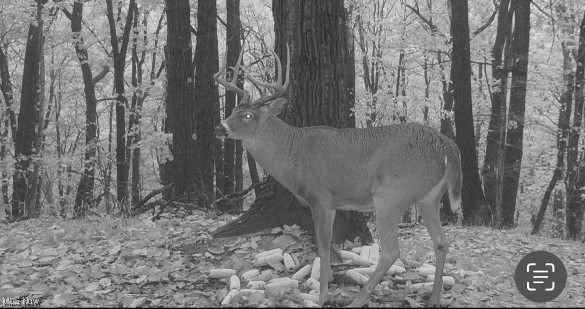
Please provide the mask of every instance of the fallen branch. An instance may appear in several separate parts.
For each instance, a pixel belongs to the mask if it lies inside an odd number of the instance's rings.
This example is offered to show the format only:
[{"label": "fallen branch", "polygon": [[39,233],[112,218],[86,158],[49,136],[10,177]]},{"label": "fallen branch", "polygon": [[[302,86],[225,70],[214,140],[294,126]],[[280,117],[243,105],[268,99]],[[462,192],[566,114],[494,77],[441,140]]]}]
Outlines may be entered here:
[{"label": "fallen branch", "polygon": [[220,198],[215,200],[214,203],[219,203],[227,200],[240,198],[246,195],[252,190],[261,185],[266,183],[267,182],[266,178],[265,180],[260,181],[253,184],[247,188],[245,190],[228,194]]},{"label": "fallen branch", "polygon": [[134,211],[136,211],[142,207],[153,197],[159,194],[160,194],[174,185],[174,183],[170,183],[163,187],[152,191],[143,198],[134,209]]}]

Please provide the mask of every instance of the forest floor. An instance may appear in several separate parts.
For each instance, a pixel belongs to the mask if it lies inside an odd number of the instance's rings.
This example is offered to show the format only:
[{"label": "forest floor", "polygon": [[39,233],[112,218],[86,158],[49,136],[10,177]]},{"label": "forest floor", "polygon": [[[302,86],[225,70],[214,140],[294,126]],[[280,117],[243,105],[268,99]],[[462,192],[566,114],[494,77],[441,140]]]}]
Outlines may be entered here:
[{"label": "forest floor", "polygon": [[[26,300],[28,305],[79,307],[217,307],[228,292],[225,280],[208,279],[209,270],[213,268],[234,268],[240,273],[252,268],[253,256],[259,252],[278,247],[297,254],[302,262],[310,262],[317,255],[308,235],[295,227],[279,228],[255,234],[223,239],[211,239],[207,233],[234,217],[218,217],[202,212],[189,215],[163,218],[154,222],[146,217],[128,219],[96,217],[84,220],[36,219],[10,224],[0,224],[0,297],[5,307],[7,301]],[[515,266],[525,254],[539,249],[555,253],[565,264],[568,275],[567,287],[558,298],[543,305],[550,307],[585,307],[585,247],[583,243],[529,236],[515,230],[503,231],[480,227],[445,226],[446,233],[451,242],[444,275],[455,277],[455,285],[442,292],[441,307],[538,307],[542,305],[527,300],[516,289],[514,281]],[[399,277],[387,275],[385,279],[387,283],[378,285],[368,303],[368,307],[420,307],[426,305],[430,293],[413,292],[412,285],[417,280],[409,265],[406,272]],[[419,224],[411,228],[400,228],[401,256],[416,264],[431,261],[433,257],[431,240],[425,228]],[[342,278],[339,265],[334,267],[335,277],[329,287],[333,306],[347,305],[360,289],[358,285]],[[296,307],[301,306],[298,291],[266,300],[261,304]],[[237,306],[253,306],[258,304],[249,299],[240,299],[232,303]],[[299,288],[304,292],[309,291],[302,283]]]}]

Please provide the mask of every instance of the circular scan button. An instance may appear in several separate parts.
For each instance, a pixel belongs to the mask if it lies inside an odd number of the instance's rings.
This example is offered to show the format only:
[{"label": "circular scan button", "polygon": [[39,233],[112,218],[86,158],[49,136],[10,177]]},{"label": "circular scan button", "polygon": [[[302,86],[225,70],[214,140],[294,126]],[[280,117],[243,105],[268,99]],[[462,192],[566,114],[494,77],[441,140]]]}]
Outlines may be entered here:
[{"label": "circular scan button", "polygon": [[560,259],[552,253],[545,251],[536,251],[528,254],[520,260],[515,271],[515,277],[516,287],[523,296],[532,301],[537,302],[545,302],[550,301],[558,297],[566,286],[567,276],[566,268]]}]

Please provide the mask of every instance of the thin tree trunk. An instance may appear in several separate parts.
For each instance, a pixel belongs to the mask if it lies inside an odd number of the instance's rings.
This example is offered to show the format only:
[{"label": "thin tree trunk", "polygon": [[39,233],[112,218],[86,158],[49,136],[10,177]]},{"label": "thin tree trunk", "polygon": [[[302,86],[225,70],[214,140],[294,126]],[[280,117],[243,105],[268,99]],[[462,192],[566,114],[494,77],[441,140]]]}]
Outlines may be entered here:
[{"label": "thin tree trunk", "polygon": [[[12,135],[14,142],[16,138],[17,129],[16,124],[16,116],[13,107],[14,102],[13,89],[8,64],[8,60],[4,51],[3,42],[0,42],[0,78],[1,80],[0,89],[3,95],[5,107],[3,110],[4,119],[3,117],[4,130],[0,137],[1,141],[0,150],[0,159],[3,164],[7,152],[6,148],[9,134]],[[6,206],[10,202],[8,189],[9,185],[9,174],[3,167],[1,175],[2,198]]]},{"label": "thin tree trunk", "polygon": [[[234,192],[241,192],[243,189],[243,155],[244,151],[243,146],[241,140],[237,140],[235,144],[235,154],[234,175],[235,181]],[[243,199],[237,200],[236,209],[243,209]],[[258,174],[256,170],[249,169],[250,175],[253,180],[255,175],[257,179]],[[250,160],[251,156],[246,152],[248,156],[247,160],[249,166],[250,164]],[[258,196],[258,192],[255,187],[256,196]]]},{"label": "thin tree trunk", "polygon": [[93,78],[92,70],[89,64],[88,54],[81,31],[82,31],[83,7],[83,1],[74,1],[71,17],[71,28],[73,35],[73,40],[75,49],[81,69],[84,83],[84,88],[86,104],[85,148],[84,167],[84,171],[79,183],[75,200],[74,211],[76,217],[84,217],[88,208],[93,202],[96,151],[97,143],[97,103]]},{"label": "thin tree trunk", "polygon": [[126,58],[126,54],[133,22],[134,14],[134,7],[136,4],[135,0],[130,0],[127,12],[126,22],[121,38],[117,34],[117,25],[114,17],[112,0],[106,0],[107,8],[107,14],[110,32],[110,39],[112,48],[114,67],[114,88],[117,96],[116,103],[116,150],[117,190],[117,198],[121,208],[125,213],[127,209],[125,206],[128,200],[129,161],[126,155],[126,105],[128,101],[125,92],[125,81],[124,77]]}]

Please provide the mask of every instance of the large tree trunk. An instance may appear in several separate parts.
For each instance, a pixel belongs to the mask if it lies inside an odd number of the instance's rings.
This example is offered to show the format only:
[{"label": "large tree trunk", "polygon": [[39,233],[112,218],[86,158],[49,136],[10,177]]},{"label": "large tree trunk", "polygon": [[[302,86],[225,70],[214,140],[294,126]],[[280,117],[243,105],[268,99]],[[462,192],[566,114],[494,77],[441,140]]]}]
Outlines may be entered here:
[{"label": "large tree trunk", "polygon": [[506,168],[503,185],[502,200],[502,223],[498,222],[498,227],[512,228],[514,225],[514,217],[523,150],[523,140],[525,107],[528,61],[529,38],[530,26],[530,1],[524,0],[522,1],[513,1],[513,7],[515,23],[513,35],[511,42],[511,70],[512,74],[510,94],[510,101],[508,119],[506,138],[505,164]]},{"label": "large tree trunk", "polygon": [[128,209],[124,206],[128,201],[129,162],[126,153],[126,118],[125,114],[126,110],[127,98],[125,94],[125,81],[124,76],[126,59],[126,55],[134,13],[135,0],[130,0],[128,7],[125,27],[121,39],[117,34],[117,24],[114,16],[112,0],[106,0],[107,8],[107,14],[110,32],[110,39],[112,48],[114,67],[114,86],[116,94],[116,158],[117,162],[116,166],[117,176],[117,199],[124,212]]},{"label": "large tree trunk", "polygon": [[87,209],[93,202],[96,149],[97,143],[97,102],[95,92],[95,85],[93,80],[92,71],[88,59],[88,54],[81,31],[82,29],[83,5],[83,1],[74,1],[71,17],[71,28],[73,35],[73,40],[75,49],[81,69],[84,83],[84,88],[86,103],[85,151],[84,164],[84,171],[79,182],[74,207],[74,212],[76,217],[84,217]]},{"label": "large tree trunk", "polygon": [[475,146],[471,91],[471,71],[468,14],[468,5],[466,1],[451,1],[451,12],[452,16],[451,29],[453,40],[451,75],[451,80],[453,84],[453,95],[455,110],[456,142],[461,152],[461,159],[463,174],[462,200],[463,212],[463,221],[467,224],[484,224],[490,221],[484,210],[485,203],[478,172],[478,161]]},{"label": "large tree trunk", "polygon": [[[292,108],[284,117],[288,123],[297,126],[329,125],[340,128],[355,127],[355,121],[351,109],[354,103],[352,94],[355,81],[355,71],[348,70],[347,60],[350,55],[348,48],[349,33],[346,22],[347,18],[342,1],[301,1],[273,0],[273,10],[275,21],[276,43],[275,49],[281,60],[286,60],[286,43],[290,46],[291,72],[291,80],[288,93]],[[295,223],[306,229],[311,229],[310,210],[300,205],[291,193],[271,177],[267,196],[258,198],[247,212],[239,219],[214,233],[217,236],[237,235],[236,231],[254,232],[264,228]],[[361,213],[338,211],[333,229],[334,241],[339,242],[359,236],[363,242],[371,242],[372,238]]]},{"label": "large tree trunk", "polygon": [[[213,75],[219,68],[218,51],[217,26],[217,15],[216,0],[199,0],[197,11],[197,40],[195,52],[195,81],[194,100],[196,108],[197,126],[197,140],[199,144],[200,154],[198,161],[199,168],[202,184],[203,193],[202,197],[213,200],[214,168],[214,144],[216,140],[214,132],[214,127],[215,123],[218,119],[213,114],[213,110],[219,110],[219,96]],[[203,199],[201,203],[208,203],[211,201]]]},{"label": "large tree trunk", "polygon": [[[226,51],[227,55],[227,63],[233,64],[237,62],[241,47],[240,38],[240,32],[241,28],[240,21],[240,0],[227,1]],[[235,184],[235,152],[236,141],[232,139],[224,139],[224,156],[223,175],[216,174],[219,181],[223,177],[223,187],[218,184],[217,185],[225,196],[234,192]],[[225,118],[229,117],[237,103],[235,91],[227,91],[225,95],[225,105],[224,114]],[[227,201],[218,205],[219,210],[224,211],[241,211],[242,207],[237,207],[244,204],[240,203],[231,203]],[[243,83],[238,79],[237,87],[243,88]],[[238,72],[232,72],[232,78],[237,78]]]},{"label": "large tree trunk", "polygon": [[198,166],[199,151],[198,143],[194,138],[197,132],[196,105],[194,101],[194,73],[192,63],[192,50],[190,26],[190,9],[189,0],[166,0],[167,29],[166,63],[167,73],[166,110],[167,116],[164,126],[165,132],[173,134],[171,152],[173,156],[173,160],[164,164],[161,169],[161,177],[165,186],[173,182],[174,186],[165,194],[166,198],[182,195],[200,190],[200,178]]},{"label": "large tree trunk", "polygon": [[486,142],[486,152],[482,169],[484,186],[484,191],[486,200],[490,206],[492,214],[496,214],[496,201],[498,150],[500,143],[500,136],[501,128],[505,128],[502,122],[502,112],[505,108],[507,88],[507,63],[503,63],[503,52],[506,41],[511,37],[511,17],[509,13],[510,0],[501,0],[498,15],[498,22],[496,36],[492,52],[492,80],[494,85],[491,97],[491,113]]},{"label": "large tree trunk", "polygon": [[582,228],[582,224],[585,208],[585,164],[582,151],[580,154],[579,147],[580,131],[582,126],[583,116],[583,110],[585,98],[583,94],[585,78],[585,13],[580,26],[579,46],[576,59],[577,67],[575,75],[575,107],[573,115],[573,125],[569,134],[567,164],[568,177],[567,186],[567,204],[566,213],[567,235],[569,239],[579,239]]},{"label": "large tree trunk", "polygon": [[[22,87],[20,112],[18,116],[18,127],[15,140],[15,154],[16,160],[13,183],[13,195],[11,220],[18,220],[33,216],[33,210],[30,204],[32,201],[28,197],[33,194],[33,173],[31,167],[31,157],[35,146],[36,128],[39,122],[40,83],[40,67],[42,54],[41,50],[42,42],[42,26],[36,18],[29,26],[28,36],[26,48]],[[42,0],[37,2],[37,10],[42,10],[42,6],[48,1]]]}]

